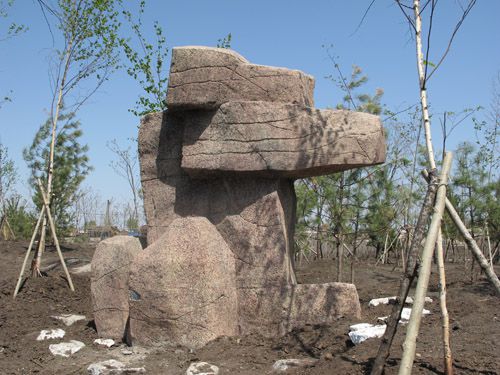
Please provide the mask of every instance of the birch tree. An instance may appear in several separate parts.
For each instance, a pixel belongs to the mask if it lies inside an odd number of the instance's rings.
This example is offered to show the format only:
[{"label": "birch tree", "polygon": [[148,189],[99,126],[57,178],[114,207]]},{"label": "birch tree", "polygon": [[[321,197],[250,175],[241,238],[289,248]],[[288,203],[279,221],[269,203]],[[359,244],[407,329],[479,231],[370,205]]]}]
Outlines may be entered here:
[{"label": "birch tree", "polygon": [[[119,14],[115,7],[121,0],[59,0],[52,2],[45,0],[37,0],[41,10],[46,18],[48,27],[53,37],[54,47],[49,72],[52,97],[50,104],[51,139],[49,150],[48,167],[46,173],[46,191],[49,205],[53,194],[54,154],[59,115],[63,104],[74,113],[93,95],[118,67],[118,54],[117,49],[119,45],[118,30],[120,24],[118,18]],[[32,266],[32,276],[41,276],[40,269],[41,257],[45,247],[45,238],[48,218],[44,216],[41,228],[41,236],[36,258]]]}]

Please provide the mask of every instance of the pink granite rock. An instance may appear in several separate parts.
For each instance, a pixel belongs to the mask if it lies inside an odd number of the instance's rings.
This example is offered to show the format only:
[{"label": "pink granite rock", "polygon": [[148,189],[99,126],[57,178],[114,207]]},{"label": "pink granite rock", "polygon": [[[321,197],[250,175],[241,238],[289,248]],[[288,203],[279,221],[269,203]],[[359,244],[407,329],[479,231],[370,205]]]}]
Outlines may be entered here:
[{"label": "pink granite rock", "polygon": [[341,110],[320,110],[291,104],[275,103],[259,101],[253,102],[237,102],[233,101],[220,106],[213,116],[199,116],[195,112],[186,121],[183,142],[182,167],[189,175],[196,178],[214,176],[224,173],[238,173],[256,176],[298,178],[327,174],[364,166],[379,164],[385,160],[385,138],[379,117],[370,114]]},{"label": "pink granite rock", "polygon": [[95,325],[99,336],[105,338],[111,338],[117,340],[123,340],[125,333],[125,329],[129,313],[129,294],[128,290],[129,272],[129,267],[133,259],[143,251],[140,242],[137,238],[129,236],[115,236],[104,240],[98,244],[91,263],[91,293]]},{"label": "pink granite rock", "polygon": [[234,336],[237,332],[237,305],[235,261],[233,254],[213,224],[204,217],[187,217],[174,220],[163,235],[153,244],[144,250],[132,263],[130,277],[130,329],[133,342],[149,343],[169,341],[193,348],[197,348],[220,336]]},{"label": "pink granite rock", "polygon": [[173,48],[172,61],[167,96],[167,105],[170,110],[197,109],[209,109],[218,108],[221,104],[231,101],[239,101],[243,100],[254,101],[262,100],[272,102],[295,103],[306,106],[313,106],[313,99],[314,79],[310,76],[296,70],[251,64],[244,58],[235,52],[227,49],[190,46]]},{"label": "pink granite rock", "polygon": [[313,78],[296,71],[252,65],[233,51],[201,47],[174,48],[167,100],[169,111],[144,116],[139,133],[139,150],[149,246],[134,262],[131,273],[130,323],[133,339],[142,342],[169,341],[198,348],[218,336],[254,333],[275,337],[306,324],[331,324],[341,316],[359,317],[360,307],[355,285],[338,283],[297,285],[293,267],[294,230],[296,198],[293,184],[295,178],[329,173],[383,162],[385,157],[384,135],[378,118],[368,114],[345,111],[311,109]]}]

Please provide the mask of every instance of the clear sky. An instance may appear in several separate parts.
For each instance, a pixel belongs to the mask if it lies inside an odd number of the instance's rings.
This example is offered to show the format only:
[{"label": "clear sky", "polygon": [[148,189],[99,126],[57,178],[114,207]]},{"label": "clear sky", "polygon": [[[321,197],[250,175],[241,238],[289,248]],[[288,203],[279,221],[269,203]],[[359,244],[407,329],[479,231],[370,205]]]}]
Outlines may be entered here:
[{"label": "clear sky", "polygon": [[[335,72],[323,45],[333,45],[332,52],[338,56],[343,71],[349,75],[352,63],[361,66],[370,79],[365,91],[372,92],[379,87],[384,89],[384,103],[394,110],[419,102],[414,45],[406,22],[393,0],[377,0],[360,28],[355,30],[371,0],[356,1],[240,0],[190,0],[174,1],[148,0],[145,25],[150,26],[155,19],[162,25],[170,47],[186,45],[202,45],[215,46],[218,40],[231,32],[233,37],[232,48],[254,63],[299,69],[316,77],[315,99],[317,108],[332,106],[341,101],[342,92],[324,77]],[[30,144],[37,129],[46,119],[51,96],[48,74],[48,57],[53,41],[35,0],[17,0],[9,20],[29,25],[29,31],[23,35],[0,43],[0,96],[13,89],[13,101],[0,108],[0,141],[8,147],[20,173],[19,192],[28,195],[27,179],[28,174],[21,150]],[[429,96],[434,112],[455,111],[478,105],[488,106],[491,99],[492,80],[500,69],[500,1],[479,1],[463,25],[446,60],[429,84]],[[79,111],[77,118],[81,121],[94,170],[85,183],[100,192],[102,198],[129,199],[127,184],[108,165],[113,156],[106,146],[106,142],[115,139],[124,145],[130,137],[136,137],[139,120],[126,110],[133,106],[140,91],[136,83],[123,72],[119,72]],[[430,61],[436,61],[443,50],[459,15],[459,1],[439,1],[436,15]],[[473,138],[472,124],[464,123],[453,135],[450,146]],[[433,129],[437,140],[441,130],[436,122]]]}]

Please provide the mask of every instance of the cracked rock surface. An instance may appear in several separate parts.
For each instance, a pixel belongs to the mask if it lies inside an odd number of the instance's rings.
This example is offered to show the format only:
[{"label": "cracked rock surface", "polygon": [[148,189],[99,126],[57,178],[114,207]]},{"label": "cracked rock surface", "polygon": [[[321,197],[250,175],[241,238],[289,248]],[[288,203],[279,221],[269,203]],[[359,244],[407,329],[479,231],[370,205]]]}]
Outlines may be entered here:
[{"label": "cracked rock surface", "polygon": [[129,307],[128,303],[129,295],[128,289],[129,271],[129,267],[134,257],[142,251],[141,245],[138,239],[130,236],[117,236],[103,240],[98,244],[91,263],[91,291],[93,310],[95,323],[99,336],[103,338],[109,338],[121,341],[124,337],[126,325],[129,313]]},{"label": "cracked rock surface", "polygon": [[234,336],[237,332],[237,307],[235,273],[235,259],[223,238],[208,219],[201,217],[178,218],[170,225],[164,235],[135,258],[131,267],[129,288],[137,297],[130,301],[130,325],[132,340],[141,342],[152,343],[167,340],[193,348],[197,348],[220,336]]}]

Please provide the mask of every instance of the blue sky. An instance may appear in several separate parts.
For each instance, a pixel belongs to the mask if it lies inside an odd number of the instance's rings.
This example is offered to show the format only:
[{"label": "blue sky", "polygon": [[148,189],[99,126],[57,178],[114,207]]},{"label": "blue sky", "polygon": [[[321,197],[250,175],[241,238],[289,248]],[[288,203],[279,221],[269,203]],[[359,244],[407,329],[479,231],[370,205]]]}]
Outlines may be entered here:
[{"label": "blue sky", "polygon": [[[373,93],[377,87],[384,88],[384,103],[396,110],[418,102],[417,79],[414,46],[408,27],[398,7],[390,0],[377,0],[359,30],[355,31],[370,1],[275,1],[199,0],[167,1],[149,0],[145,22],[149,27],[155,19],[163,26],[169,47],[185,45],[214,45],[229,32],[233,35],[232,48],[254,63],[299,69],[316,77],[315,107],[333,106],[342,100],[342,92],[324,77],[335,72],[323,45],[333,45],[332,53],[336,55],[344,73],[348,75],[353,64],[361,66],[369,81],[364,91]],[[51,97],[48,74],[48,58],[53,41],[35,0],[17,0],[9,20],[29,25],[29,31],[23,35],[0,43],[0,95],[12,90],[13,101],[0,108],[0,141],[9,148],[9,153],[16,163],[20,174],[19,192],[26,195],[30,192],[26,182],[28,175],[22,156],[22,149],[30,144],[37,129],[46,119]],[[488,106],[491,99],[492,80],[500,69],[500,50],[499,1],[480,1],[472,11],[458,34],[446,61],[429,83],[429,97],[434,112],[455,111],[478,105]],[[126,110],[133,106],[140,91],[136,83],[123,72],[117,72],[78,113],[94,170],[85,183],[98,191],[103,199],[127,200],[130,195],[125,181],[112,170],[109,163],[113,156],[106,146],[106,142],[114,139],[123,144],[137,135],[138,119]],[[441,1],[437,7],[430,61],[436,61],[443,50],[459,14],[458,1]],[[474,134],[471,123],[465,123],[452,135],[451,148],[461,141],[473,139]],[[440,129],[436,121],[434,125],[435,142],[439,140]]]}]

